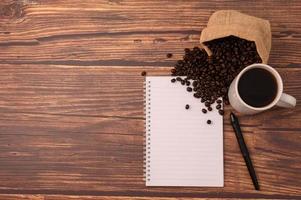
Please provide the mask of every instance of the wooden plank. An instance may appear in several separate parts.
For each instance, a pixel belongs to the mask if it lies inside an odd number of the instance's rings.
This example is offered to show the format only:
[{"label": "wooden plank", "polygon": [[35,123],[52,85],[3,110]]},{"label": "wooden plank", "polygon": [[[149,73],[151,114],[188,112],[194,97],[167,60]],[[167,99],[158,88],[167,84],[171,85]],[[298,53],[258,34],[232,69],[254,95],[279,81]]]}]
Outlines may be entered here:
[{"label": "wooden plank", "polygon": [[[7,195],[3,194],[5,195],[0,195],[0,199],[7,200],[187,200],[191,199],[191,198],[163,197],[138,197],[118,196],[81,196],[61,195]],[[217,200],[217,198],[193,198],[193,200]],[[224,200],[234,200],[237,198],[224,198]],[[245,200],[253,200],[249,198]],[[264,200],[262,199],[256,199],[259,200]],[[278,199],[273,199],[276,200]]]},{"label": "wooden plank", "polygon": [[[57,65],[17,65],[1,64],[0,69],[0,164],[0,193],[13,194],[48,194],[120,196],[188,197],[213,198],[221,197],[226,198],[292,198],[301,197],[300,189],[301,185],[301,142],[300,134],[301,128],[301,108],[299,104],[295,109],[274,109],[268,112],[253,116],[242,116],[241,121],[245,137],[251,152],[262,189],[261,193],[254,191],[251,181],[242,158],[227,116],[231,109],[227,107],[224,121],[225,129],[225,188],[183,188],[179,189],[175,187],[145,187],[142,174],[144,118],[143,111],[143,78],[139,73],[145,69],[149,75],[168,75],[170,68],[166,67],[123,67],[117,66],[113,68],[97,66],[72,67]],[[301,75],[301,69],[278,69],[283,77],[286,91],[300,99],[301,95],[301,90],[299,82]]]},{"label": "wooden plank", "polygon": [[40,195],[14,195],[4,194],[0,194],[0,199],[3,200],[43,200],[45,199],[44,196]]},{"label": "wooden plank", "polygon": [[[200,31],[205,27],[209,17],[214,11],[222,9],[236,9],[249,14],[270,20],[272,27],[273,41],[270,61],[271,65],[279,67],[299,67],[301,54],[301,27],[300,23],[301,15],[301,1],[268,0],[262,1],[249,1],[241,3],[234,1],[189,1],[189,5],[178,0],[171,3],[164,1],[146,1],[140,2],[135,0],[125,1],[91,1],[69,0],[54,0],[42,1],[34,0],[18,1],[6,0],[0,2],[0,63],[16,63],[39,64],[114,66],[118,65],[137,66],[169,66],[182,56],[184,47],[192,47],[199,44]],[[175,55],[172,59],[166,59],[166,55],[169,51]]]}]

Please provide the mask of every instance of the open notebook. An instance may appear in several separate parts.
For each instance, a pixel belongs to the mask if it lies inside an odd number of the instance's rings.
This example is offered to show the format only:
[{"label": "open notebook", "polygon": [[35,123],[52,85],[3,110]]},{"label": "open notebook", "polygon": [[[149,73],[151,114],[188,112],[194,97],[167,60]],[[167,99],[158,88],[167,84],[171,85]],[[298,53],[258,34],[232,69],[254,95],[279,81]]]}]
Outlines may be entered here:
[{"label": "open notebook", "polygon": [[[192,93],[186,92],[186,87],[182,86],[179,82],[171,83],[171,77],[162,76],[156,77],[146,77],[145,86],[145,111],[146,115],[145,176],[146,186],[203,186],[222,187],[224,182],[223,173],[223,120],[216,110],[203,114],[201,110],[204,106],[199,99],[194,98]],[[191,105],[188,110],[184,109],[186,104]],[[213,123],[209,125],[206,123],[209,118]]]}]

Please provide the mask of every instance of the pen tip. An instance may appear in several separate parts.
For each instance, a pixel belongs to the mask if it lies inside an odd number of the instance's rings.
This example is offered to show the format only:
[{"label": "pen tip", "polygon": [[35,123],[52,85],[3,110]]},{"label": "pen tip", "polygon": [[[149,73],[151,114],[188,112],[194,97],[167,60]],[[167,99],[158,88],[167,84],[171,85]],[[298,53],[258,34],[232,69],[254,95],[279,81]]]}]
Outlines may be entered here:
[{"label": "pen tip", "polygon": [[235,121],[235,116],[231,111],[230,116],[231,121]]}]

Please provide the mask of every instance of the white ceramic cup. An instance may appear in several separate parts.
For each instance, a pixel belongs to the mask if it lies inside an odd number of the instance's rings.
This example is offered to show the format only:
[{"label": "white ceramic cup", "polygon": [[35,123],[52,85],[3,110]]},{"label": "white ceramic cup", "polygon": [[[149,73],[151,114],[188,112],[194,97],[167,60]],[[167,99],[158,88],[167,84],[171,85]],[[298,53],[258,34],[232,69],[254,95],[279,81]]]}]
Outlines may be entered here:
[{"label": "white ceramic cup", "polygon": [[[288,108],[292,108],[296,106],[296,99],[292,96],[285,93],[283,93],[283,82],[279,74],[275,69],[268,65],[264,64],[252,64],[241,71],[232,82],[229,89],[228,93],[229,101],[232,107],[237,111],[244,114],[253,114],[267,110],[276,105],[282,107]],[[254,107],[249,105],[243,101],[239,94],[238,89],[239,80],[244,73],[253,68],[260,68],[264,69],[268,71],[275,77],[277,84],[277,91],[278,89],[276,96],[273,101],[269,104],[263,107]]]}]

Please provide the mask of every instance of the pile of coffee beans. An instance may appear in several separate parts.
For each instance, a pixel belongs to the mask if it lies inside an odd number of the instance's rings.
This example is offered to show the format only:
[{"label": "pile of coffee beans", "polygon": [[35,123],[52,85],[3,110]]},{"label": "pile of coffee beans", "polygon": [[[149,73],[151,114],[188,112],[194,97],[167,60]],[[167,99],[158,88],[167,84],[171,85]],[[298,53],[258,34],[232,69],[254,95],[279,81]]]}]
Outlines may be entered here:
[{"label": "pile of coffee beans", "polygon": [[[199,47],[195,47],[192,49],[185,48],[185,54],[182,60],[177,61],[176,65],[171,71],[173,76],[178,76],[170,81],[174,83],[179,82],[188,88],[185,89],[189,92],[193,92],[193,96],[200,99],[201,102],[204,103],[207,109],[201,112],[206,113],[212,110],[211,106],[214,102],[218,102],[216,108],[222,116],[224,112],[221,105],[222,101],[218,98],[222,97],[225,104],[229,104],[227,93],[228,93],[228,89],[232,81],[239,72],[248,65],[255,63],[261,63],[262,61],[257,52],[256,47],[254,42],[238,38],[233,36],[223,38],[214,40],[205,43],[208,48],[212,51],[212,55],[208,56],[204,49],[200,49]],[[179,76],[184,76],[187,78],[182,78]]]}]

